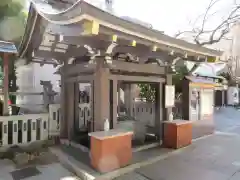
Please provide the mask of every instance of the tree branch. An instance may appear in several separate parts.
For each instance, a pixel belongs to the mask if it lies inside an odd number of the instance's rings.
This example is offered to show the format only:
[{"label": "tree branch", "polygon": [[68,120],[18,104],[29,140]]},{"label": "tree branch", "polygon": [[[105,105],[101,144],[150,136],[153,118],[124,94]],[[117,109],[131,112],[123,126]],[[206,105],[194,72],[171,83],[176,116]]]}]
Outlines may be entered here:
[{"label": "tree branch", "polygon": [[[239,4],[235,4],[231,11],[229,13],[227,17],[222,21],[213,29],[207,30],[206,27],[206,23],[208,22],[209,18],[216,14],[216,12],[210,14],[210,12],[215,5],[222,0],[210,0],[210,1],[206,10],[202,16],[203,16],[202,21],[201,19],[200,27],[195,27],[191,30],[179,32],[174,36],[177,38],[185,33],[192,33],[193,39],[194,42],[200,46],[209,45],[211,45],[217,43],[226,36],[229,32],[232,25],[236,23],[240,18],[240,13],[238,13],[240,10],[240,6]],[[199,19],[200,15],[197,19]]]}]

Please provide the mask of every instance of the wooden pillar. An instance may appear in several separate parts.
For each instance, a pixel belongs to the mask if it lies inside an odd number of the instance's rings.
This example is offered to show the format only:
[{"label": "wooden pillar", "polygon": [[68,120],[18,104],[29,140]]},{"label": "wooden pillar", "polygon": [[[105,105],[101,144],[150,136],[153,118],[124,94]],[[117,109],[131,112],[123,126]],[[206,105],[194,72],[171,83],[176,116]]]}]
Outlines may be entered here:
[{"label": "wooden pillar", "polygon": [[90,100],[89,98],[90,106],[91,122],[87,125],[89,125],[88,129],[89,127],[88,131],[90,132],[94,132],[95,127],[94,124],[94,78],[93,76],[93,80],[90,81],[91,86],[90,91]]},{"label": "wooden pillar", "polygon": [[117,113],[119,114],[120,113],[121,99],[121,93],[120,82],[117,82]]},{"label": "wooden pillar", "polygon": [[96,71],[94,77],[93,89],[94,93],[94,131],[99,131],[104,130],[104,123],[105,119],[111,120],[110,119],[110,110],[109,112],[110,107],[110,103],[109,99],[110,95],[109,91],[110,89],[109,74],[109,70],[108,68],[104,66],[104,60],[103,58],[99,58],[95,61],[97,62]]},{"label": "wooden pillar", "polygon": [[112,118],[113,129],[116,128],[117,122],[118,104],[117,100],[118,98],[118,92],[117,94],[118,88],[118,81],[116,80],[112,80],[112,116],[113,120]]},{"label": "wooden pillar", "polygon": [[3,59],[4,75],[3,90],[4,97],[3,110],[3,115],[8,115],[9,113],[8,107],[9,91],[9,66],[8,59],[9,55],[6,53],[4,53],[3,55]]},{"label": "wooden pillar", "polygon": [[60,127],[60,138],[65,138],[63,139],[67,138],[68,134],[67,119],[66,106],[67,108],[66,95],[66,84],[64,74],[65,66],[64,64],[61,70],[61,103],[60,107],[61,111],[59,112],[61,112]]},{"label": "wooden pillar", "polygon": [[74,85],[74,125],[75,123],[74,128],[77,129],[79,128],[79,82],[75,82]]},{"label": "wooden pillar", "polygon": [[126,109],[127,107],[127,112],[129,116],[132,116],[133,114],[133,87],[135,87],[131,84],[125,84],[124,97],[124,102]]},{"label": "wooden pillar", "polygon": [[155,113],[155,127],[156,131],[155,129],[156,134],[159,138],[161,141],[163,137],[163,123],[162,125],[163,117],[163,109],[162,98],[163,98],[162,94],[163,96],[162,85],[163,87],[162,83],[158,83],[157,85],[156,83],[156,91],[155,110],[156,108]]},{"label": "wooden pillar", "polygon": [[126,113],[128,116],[129,114],[129,84],[124,83],[124,110],[126,110],[125,114]]},{"label": "wooden pillar", "polygon": [[172,111],[172,107],[165,107],[165,87],[167,85],[172,85],[172,74],[167,74],[166,77],[166,82],[163,84],[162,89],[163,94],[162,94],[163,96],[162,101],[163,105],[165,108],[164,107],[163,114],[163,120],[165,121],[169,121],[169,116]]},{"label": "wooden pillar", "polygon": [[66,99],[67,104],[66,109],[67,107],[67,120],[66,118],[68,125],[67,124],[68,129],[68,138],[70,141],[73,137],[75,128],[74,127],[74,103],[75,105],[74,98],[75,98],[74,95],[74,84],[73,82],[69,82],[65,84],[67,85],[67,89],[66,87],[66,93],[67,101]]},{"label": "wooden pillar", "polygon": [[133,98],[134,100],[134,95],[135,85],[134,84],[130,84],[129,90],[130,92],[129,93],[130,95],[129,102],[130,116],[133,116],[133,112],[134,102]]}]

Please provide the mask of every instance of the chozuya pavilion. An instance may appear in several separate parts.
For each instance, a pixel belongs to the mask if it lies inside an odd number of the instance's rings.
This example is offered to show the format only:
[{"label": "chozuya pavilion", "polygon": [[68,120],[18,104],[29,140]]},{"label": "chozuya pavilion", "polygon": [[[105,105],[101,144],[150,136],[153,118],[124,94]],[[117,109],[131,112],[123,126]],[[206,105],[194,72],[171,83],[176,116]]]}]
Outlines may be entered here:
[{"label": "chozuya pavilion", "polygon": [[[150,111],[146,111],[141,108],[137,110],[133,108],[134,101],[131,95],[132,88],[128,84],[139,83],[151,83],[155,87],[156,93],[154,105],[154,110],[151,110],[151,115],[154,111],[152,130],[157,137],[159,142],[164,138],[163,131],[167,126],[163,126],[163,122],[168,122],[174,104],[172,90],[172,67],[179,60],[187,60],[197,62],[214,61],[219,58],[221,52],[203,47],[170,37],[161,32],[116,16],[100,9],[82,0],[73,2],[73,0],[58,1],[49,1],[49,5],[45,2],[35,0],[30,7],[26,28],[19,51],[19,56],[26,59],[26,63],[32,63],[51,64],[55,66],[60,66],[59,73],[61,77],[61,99],[60,138],[63,139],[73,140],[78,133],[79,129],[79,89],[79,83],[87,83],[91,84],[90,100],[90,120],[84,122],[88,128],[91,138],[91,149],[92,165],[97,169],[101,171],[108,171],[127,164],[131,158],[131,132],[117,130],[119,113],[118,100],[119,89],[123,86],[126,93],[130,92],[128,98],[129,103],[127,108],[130,115],[142,112],[142,117],[148,119],[147,115]],[[107,153],[112,153],[118,158],[120,163],[116,167],[108,164],[102,165],[100,169],[97,164]],[[111,130],[103,133],[106,118],[109,120]],[[176,126],[184,124],[177,120]],[[104,145],[108,147],[105,153]],[[192,136],[190,130],[188,136]],[[165,92],[165,88],[169,90]]]}]

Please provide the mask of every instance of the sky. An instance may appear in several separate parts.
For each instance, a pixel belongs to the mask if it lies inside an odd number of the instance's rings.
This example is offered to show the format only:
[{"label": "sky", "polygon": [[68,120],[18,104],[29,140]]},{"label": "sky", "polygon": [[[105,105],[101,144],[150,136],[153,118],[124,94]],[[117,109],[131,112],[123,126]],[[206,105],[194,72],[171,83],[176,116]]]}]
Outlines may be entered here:
[{"label": "sky", "polygon": [[[172,36],[179,31],[183,31],[192,29],[194,23],[198,18],[200,21],[202,16],[199,18],[205,11],[208,5],[211,0],[147,0],[149,1],[141,0],[113,0],[114,13],[120,16],[129,16],[151,24],[152,24],[154,28],[158,30],[163,31],[167,34]],[[207,27],[215,27],[220,20],[227,11],[228,13],[231,6],[232,2],[238,0],[217,0],[218,2],[214,7],[211,12],[218,12],[208,20]],[[105,0],[84,0],[93,4],[102,6],[105,4]],[[33,0],[36,1],[44,1],[42,0]],[[200,24],[198,20],[196,24]],[[32,0],[26,0],[29,2]],[[15,1],[21,1],[17,0]],[[27,5],[28,8],[28,2]]]},{"label": "sky", "polygon": [[[179,31],[187,30],[192,27],[189,22],[191,21],[194,22],[200,15],[204,13],[210,1],[211,0],[150,0],[146,1],[142,0],[114,0],[114,8],[117,13],[134,17],[147,22],[151,23],[154,27],[156,29],[163,31],[167,34],[172,35]],[[214,6],[213,11],[220,11],[213,18],[209,20],[209,25],[213,26],[220,21],[222,16],[228,12],[229,12],[229,8],[231,4],[232,0],[222,0]]]},{"label": "sky", "polygon": [[204,1],[210,1],[208,0],[201,0],[201,4],[199,0],[180,0],[182,1],[176,0],[150,0],[146,1],[142,0],[115,0],[114,3],[115,11],[120,14],[126,15],[137,18],[148,23],[152,24],[154,28],[163,31],[168,34],[173,34],[181,29],[185,29],[188,24],[188,17],[191,17],[191,14],[197,14],[198,8],[194,8],[194,4],[199,4],[204,5]]}]

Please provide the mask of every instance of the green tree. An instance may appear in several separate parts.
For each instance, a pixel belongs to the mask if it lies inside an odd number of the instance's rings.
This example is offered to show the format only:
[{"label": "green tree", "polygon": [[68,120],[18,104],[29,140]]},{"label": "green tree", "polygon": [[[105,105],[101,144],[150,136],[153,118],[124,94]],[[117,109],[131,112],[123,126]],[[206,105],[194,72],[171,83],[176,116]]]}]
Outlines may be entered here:
[{"label": "green tree", "polygon": [[189,74],[189,71],[186,65],[182,65],[184,66],[179,66],[175,68],[176,71],[174,75],[173,76],[173,80],[172,78],[173,84],[174,86],[175,84],[175,92],[178,93],[182,93],[182,82],[185,76]]},{"label": "green tree", "polygon": [[[13,42],[17,46],[19,44],[24,33],[25,24],[26,20],[26,15],[24,12],[24,5],[26,1],[24,0],[0,0],[0,40],[9,41]],[[16,75],[14,63],[17,57],[12,55],[9,58],[9,91],[12,92],[16,92],[17,90],[16,79]],[[0,79],[4,78],[3,77],[3,70],[2,72],[3,62],[1,58],[0,61],[1,66],[0,73]],[[16,96],[10,96],[10,99],[13,104],[16,104]],[[14,109],[13,107],[13,114],[16,110],[15,107]]]},{"label": "green tree", "polygon": [[18,0],[20,1],[14,0],[1,0],[0,3],[0,39],[3,40],[8,41],[12,41],[16,43],[19,43],[24,32],[26,16],[24,12],[24,8],[25,0]]},{"label": "green tree", "polygon": [[140,88],[140,95],[139,93],[140,98],[145,98],[147,102],[154,102],[155,100],[155,94],[156,90],[153,85],[148,83],[147,84],[143,84],[142,82],[142,84],[138,84],[138,85]]},{"label": "green tree", "polygon": [[[175,92],[178,93],[182,93],[182,82],[185,76],[189,74],[189,71],[186,65],[182,65],[184,66],[179,66],[175,68],[175,75],[174,73],[172,79],[173,81],[173,85],[175,85]],[[155,94],[156,90],[152,84],[140,84],[138,85],[140,88],[140,96],[141,98],[145,98],[147,102],[151,102],[155,101]]]},{"label": "green tree", "polygon": [[225,78],[228,82],[228,85],[231,86],[235,86],[240,83],[236,80],[237,79],[233,77],[235,76],[233,76],[228,72],[223,72],[220,74],[218,75],[221,76]]},{"label": "green tree", "polygon": [[221,76],[225,78],[226,80],[231,81],[231,74],[230,76],[229,72],[223,72],[220,74],[218,75]]}]

